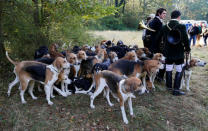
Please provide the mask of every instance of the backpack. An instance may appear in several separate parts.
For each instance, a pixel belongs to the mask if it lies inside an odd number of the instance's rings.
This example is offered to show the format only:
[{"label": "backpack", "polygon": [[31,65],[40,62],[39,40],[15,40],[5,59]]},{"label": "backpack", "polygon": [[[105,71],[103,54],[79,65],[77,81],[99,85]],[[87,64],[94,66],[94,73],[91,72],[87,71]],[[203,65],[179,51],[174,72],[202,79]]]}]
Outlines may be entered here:
[{"label": "backpack", "polygon": [[171,29],[167,23],[167,26],[169,30],[168,34],[167,35],[167,42],[172,45],[176,45],[181,42],[181,34],[180,30],[175,27],[178,27],[176,26],[180,24],[175,25],[173,28],[172,27]]}]

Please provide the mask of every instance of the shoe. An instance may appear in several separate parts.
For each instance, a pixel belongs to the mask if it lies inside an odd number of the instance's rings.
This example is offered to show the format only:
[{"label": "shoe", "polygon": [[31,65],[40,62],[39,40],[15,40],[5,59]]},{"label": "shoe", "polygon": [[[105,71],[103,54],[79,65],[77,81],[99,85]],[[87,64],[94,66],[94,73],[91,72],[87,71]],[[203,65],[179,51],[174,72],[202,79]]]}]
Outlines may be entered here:
[{"label": "shoe", "polygon": [[185,94],[185,93],[179,90],[173,90],[173,93],[172,94],[176,96],[186,95]]}]

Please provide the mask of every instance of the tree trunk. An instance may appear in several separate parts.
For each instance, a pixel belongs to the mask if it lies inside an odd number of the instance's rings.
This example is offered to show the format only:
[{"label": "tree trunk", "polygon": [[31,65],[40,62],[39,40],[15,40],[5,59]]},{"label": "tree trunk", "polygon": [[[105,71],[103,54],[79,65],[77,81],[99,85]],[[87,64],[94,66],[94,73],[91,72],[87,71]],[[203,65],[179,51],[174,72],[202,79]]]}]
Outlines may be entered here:
[{"label": "tree trunk", "polygon": [[36,26],[36,27],[40,27],[40,20],[39,11],[38,2],[39,4],[38,0],[33,0],[35,6],[34,17],[34,22]]},{"label": "tree trunk", "polygon": [[125,0],[122,2],[124,3],[122,12],[124,15],[125,11],[125,7],[126,3]]},{"label": "tree trunk", "polygon": [[4,39],[2,26],[3,22],[2,24],[3,20],[2,22],[3,18],[2,19],[3,15],[3,10],[5,1],[3,0],[1,0],[0,3],[0,64],[1,66],[3,62],[4,63],[6,57],[5,54]]}]

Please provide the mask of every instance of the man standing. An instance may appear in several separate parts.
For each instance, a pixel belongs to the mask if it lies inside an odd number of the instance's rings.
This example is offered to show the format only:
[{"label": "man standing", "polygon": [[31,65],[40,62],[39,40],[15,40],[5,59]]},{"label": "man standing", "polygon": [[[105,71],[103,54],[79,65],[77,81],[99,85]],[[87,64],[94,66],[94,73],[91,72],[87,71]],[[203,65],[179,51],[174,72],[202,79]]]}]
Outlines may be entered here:
[{"label": "man standing", "polygon": [[[149,49],[151,45],[150,40],[150,35],[148,35],[146,34],[147,30],[148,29],[143,29],[143,31],[142,38],[144,47],[145,47]],[[146,18],[146,22],[144,23],[147,27],[148,26],[150,22],[155,16],[155,14],[151,14]]]},{"label": "man standing", "polygon": [[[191,49],[190,48],[189,43],[188,36],[186,32],[186,26],[182,24],[179,24],[181,14],[180,11],[176,10],[174,10],[171,14],[171,19],[168,24],[163,27],[158,37],[162,38],[164,42],[164,46],[162,51],[164,55],[166,58],[166,85],[168,90],[172,91],[173,95],[184,95],[185,93],[180,91],[179,89],[180,87],[182,75],[182,69],[184,61],[184,52],[189,53]],[[174,65],[175,63],[176,71],[174,83],[174,87],[172,90],[172,73]],[[177,33],[172,33],[174,31]],[[172,38],[171,36],[172,34]]]},{"label": "man standing", "polygon": [[[157,9],[154,19],[149,23],[149,28],[153,29],[154,31],[155,29],[155,32],[147,30],[146,34],[150,36],[150,42],[149,40],[150,46],[149,44],[149,49],[153,54],[156,53],[160,52],[159,45],[159,43],[162,41],[157,41],[156,43],[157,36],[161,29],[163,25],[163,20],[165,19],[166,15],[167,14],[166,9],[162,8],[158,8],[160,9]],[[166,69],[160,69],[157,75],[156,79],[158,82],[162,82],[164,76],[165,70]]]},{"label": "man standing", "polygon": [[204,43],[204,47],[208,46],[207,45],[208,32],[208,27],[205,27],[205,29],[203,33]]},{"label": "man standing", "polygon": [[188,29],[189,36],[190,34],[189,44],[191,47],[191,42],[193,38],[193,46],[195,46],[196,42],[196,38],[199,33],[199,28],[198,28],[196,23],[194,23],[194,25],[190,27],[189,31]]},{"label": "man standing", "polygon": [[147,32],[145,33],[150,34],[150,44],[151,42],[149,50],[153,53],[158,53],[159,51],[159,44],[155,41],[156,39],[156,37],[158,33],[161,29],[163,25],[163,19],[165,19],[167,11],[166,13],[166,9],[162,8],[159,8],[156,12],[154,19],[149,23],[149,28],[153,29],[154,31],[155,29],[155,32],[147,30]]}]

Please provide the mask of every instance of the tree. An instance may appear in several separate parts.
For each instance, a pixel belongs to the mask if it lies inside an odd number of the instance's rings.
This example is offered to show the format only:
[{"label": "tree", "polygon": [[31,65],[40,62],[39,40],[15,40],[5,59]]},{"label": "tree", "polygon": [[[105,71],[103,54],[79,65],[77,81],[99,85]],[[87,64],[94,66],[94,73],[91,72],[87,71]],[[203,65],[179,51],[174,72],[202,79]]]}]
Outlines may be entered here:
[{"label": "tree", "polygon": [[4,5],[6,1],[5,0],[1,0],[0,3],[0,65],[2,65],[6,57],[5,56],[5,48],[3,43],[4,41],[3,31],[2,24],[3,26],[2,21],[3,17]]}]

